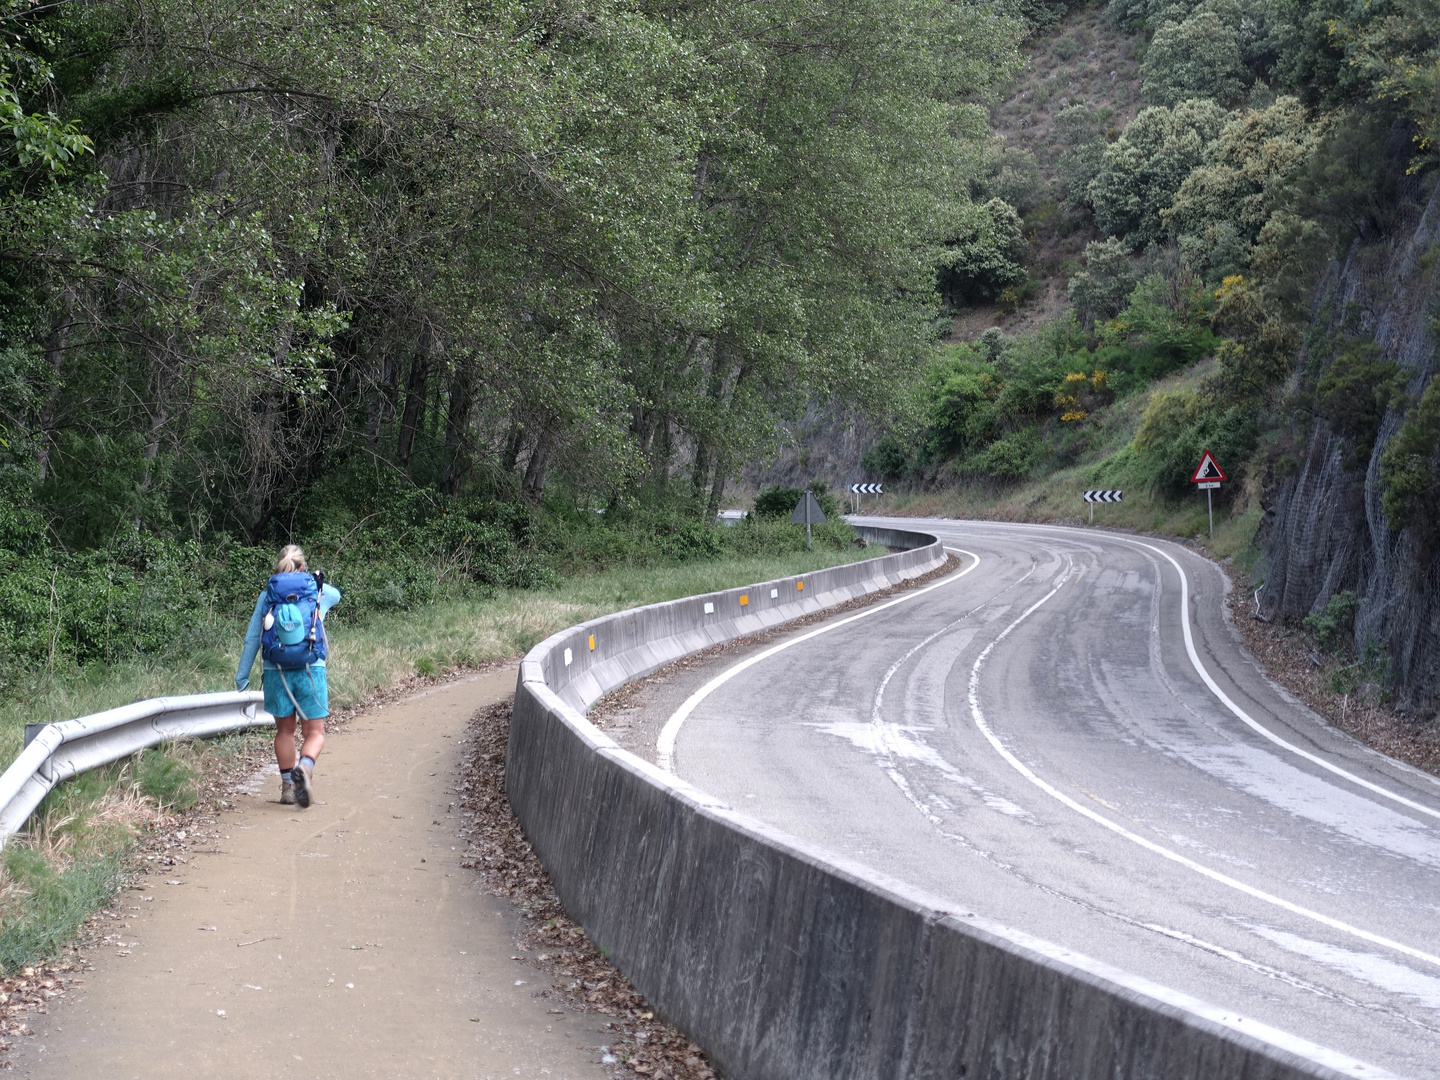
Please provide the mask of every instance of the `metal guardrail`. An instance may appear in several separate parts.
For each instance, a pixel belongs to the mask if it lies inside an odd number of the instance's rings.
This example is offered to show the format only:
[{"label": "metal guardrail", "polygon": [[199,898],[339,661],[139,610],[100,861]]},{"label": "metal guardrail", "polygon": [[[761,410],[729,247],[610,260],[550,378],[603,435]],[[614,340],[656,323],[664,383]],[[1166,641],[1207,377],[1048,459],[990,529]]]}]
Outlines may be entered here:
[{"label": "metal guardrail", "polygon": [[0,847],[20,829],[48,792],[62,781],[101,765],[112,763],[148,747],[176,739],[205,737],[274,723],[274,717],[263,710],[263,694],[257,691],[227,692],[148,699],[84,717],[58,723],[26,725],[25,748],[0,778]]}]

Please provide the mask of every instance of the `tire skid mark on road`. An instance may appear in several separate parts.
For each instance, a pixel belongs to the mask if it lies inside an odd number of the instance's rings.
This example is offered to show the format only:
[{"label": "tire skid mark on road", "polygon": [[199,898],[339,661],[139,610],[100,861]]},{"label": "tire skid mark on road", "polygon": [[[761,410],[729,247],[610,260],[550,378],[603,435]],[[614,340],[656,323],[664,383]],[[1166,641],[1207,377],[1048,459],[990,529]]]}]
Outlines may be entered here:
[{"label": "tire skid mark on road", "polygon": [[[986,721],[979,700],[979,678],[982,667],[994,649],[1022,623],[1060,592],[1069,579],[1074,568],[1073,560],[1066,554],[1067,568],[1050,591],[1009,624],[980,652],[971,669],[968,697],[973,721],[983,737],[1004,760],[1032,784],[1069,808],[1116,834],[1166,859],[1246,895],[1337,931],[1439,967],[1440,957],[1302,906],[1212,869],[1125,827],[1070,797],[1039,776],[1006,747]],[[1190,642],[1187,611],[1186,638]],[[1158,551],[1149,545],[1138,545]]]},{"label": "tire skid mark on road", "polygon": [[[951,633],[964,622],[991,605],[1001,596],[1033,576],[1041,568],[1032,555],[1030,569],[1023,575],[917,644],[891,665],[882,678],[873,699],[869,724],[875,735],[863,749],[875,755],[882,770],[914,807],[937,828],[942,822],[914,793],[908,780],[898,766],[892,744],[898,728],[885,722],[881,714],[885,690],[894,676],[907,661],[939,639]],[[988,804],[991,797],[976,781],[964,775],[935,751],[924,759],[952,781],[978,794]],[[846,737],[846,732],[832,724],[817,726],[827,733]]]},{"label": "tire skid mark on road", "polygon": [[1361,787],[1440,821],[1440,810],[1415,801],[1365,779],[1321,757],[1287,741],[1254,719],[1225,693],[1202,662],[1194,644],[1189,608],[1189,586],[1188,577],[1178,561],[1162,549],[1140,542],[1116,537],[1124,542],[1146,549],[1165,558],[1176,570],[1181,582],[1181,624],[1187,653],[1192,666],[1210,691],[1234,715],[1249,727],[1273,743]]},{"label": "tire skid mark on road", "polygon": [[962,579],[980,565],[980,556],[965,550],[948,546],[944,549],[973,559],[968,567],[933,584],[910,591],[899,597],[882,604],[864,609],[856,614],[825,625],[762,651],[730,667],[695,691],[666,722],[657,741],[657,765],[663,771],[673,773],[675,744],[683,724],[699,704],[715,690],[732,678],[756,664],[793,646],[892,608]]},{"label": "tire skid mark on road", "polygon": [[[1242,967],[1261,976],[1343,1005],[1407,1024],[1432,1035],[1440,1036],[1440,1027],[1430,1026],[1412,1015],[1379,1002],[1367,1001],[1315,982],[1286,969],[1250,958],[1238,951],[1175,928],[1134,917],[1059,888],[1034,877],[979,846],[964,835],[946,827],[946,821],[934,812],[898,763],[882,752],[877,753],[883,771],[915,809],[932,825],[938,836],[1043,894],[1097,916],[1152,933]],[[880,717],[880,703],[885,688],[902,665],[981,608],[977,607],[911,649],[886,672],[872,707],[871,725],[894,728]],[[1120,814],[1115,807],[1087,791],[1087,795]],[[1031,571],[1013,583],[1012,587],[1032,575],[1036,566]],[[865,748],[870,752],[883,743],[878,740]],[[916,759],[919,764],[936,765],[933,761]],[[956,779],[944,769],[939,770],[950,780]],[[831,725],[818,725],[822,730]]]},{"label": "tire skid mark on road", "polygon": [[[1142,548],[1163,558],[1173,566],[1179,576],[1181,585],[1181,627],[1188,657],[1192,666],[1208,689],[1231,713],[1264,738],[1294,754],[1361,787],[1440,821],[1440,810],[1415,801],[1361,777],[1284,739],[1256,720],[1227,695],[1202,662],[1194,643],[1189,607],[1189,580],[1181,564],[1171,555],[1159,547],[1123,536],[1108,534],[1101,539]],[[1028,528],[1063,534],[1074,541],[1073,531],[1062,527],[1036,525]],[[1419,774],[1433,783],[1433,778]]]}]

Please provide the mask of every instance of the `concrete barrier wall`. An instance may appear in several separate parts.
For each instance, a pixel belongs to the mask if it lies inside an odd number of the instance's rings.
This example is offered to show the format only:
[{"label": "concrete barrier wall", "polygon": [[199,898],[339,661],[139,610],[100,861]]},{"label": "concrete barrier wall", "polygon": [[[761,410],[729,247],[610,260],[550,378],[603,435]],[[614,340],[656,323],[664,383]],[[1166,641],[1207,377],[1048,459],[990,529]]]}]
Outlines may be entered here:
[{"label": "concrete barrier wall", "polygon": [[581,715],[600,694],[690,651],[814,610],[938,565],[944,554],[931,536],[867,530],[874,539],[909,551],[816,574],[619,613],[548,638],[522,661],[507,759],[507,794],[567,910],[658,1009],[709,1050],[732,1080],[866,1080],[904,1077],[944,1080],[1151,1078],[1155,1080],[1256,1080],[1379,1075],[1308,1046],[920,894],[771,829],[619,748]]}]

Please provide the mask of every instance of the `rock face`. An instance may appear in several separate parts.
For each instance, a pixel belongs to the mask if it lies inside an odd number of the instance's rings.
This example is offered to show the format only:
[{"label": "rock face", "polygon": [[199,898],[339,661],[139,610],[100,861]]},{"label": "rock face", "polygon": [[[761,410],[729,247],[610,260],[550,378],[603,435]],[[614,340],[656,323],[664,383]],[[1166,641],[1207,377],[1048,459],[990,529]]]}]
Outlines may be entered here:
[{"label": "rock face", "polygon": [[[1296,619],[1323,608],[1334,593],[1352,588],[1360,599],[1354,638],[1357,651],[1372,641],[1385,649],[1393,666],[1399,708],[1430,712],[1440,700],[1440,565],[1422,560],[1411,538],[1390,528],[1381,505],[1380,457],[1403,417],[1393,410],[1386,415],[1365,470],[1347,465],[1342,442],[1322,421],[1315,421],[1296,469],[1269,492],[1260,541],[1266,553],[1265,583],[1258,599],[1266,617]],[[1437,369],[1436,336],[1431,324],[1440,313],[1440,276],[1435,265],[1440,236],[1440,188],[1435,189],[1419,217],[1382,244],[1354,243],[1344,261],[1332,264],[1318,291],[1313,312],[1316,330],[1370,334],[1386,356],[1402,365],[1410,398],[1416,399]],[[1313,386],[1326,362],[1301,356],[1300,376]]]}]

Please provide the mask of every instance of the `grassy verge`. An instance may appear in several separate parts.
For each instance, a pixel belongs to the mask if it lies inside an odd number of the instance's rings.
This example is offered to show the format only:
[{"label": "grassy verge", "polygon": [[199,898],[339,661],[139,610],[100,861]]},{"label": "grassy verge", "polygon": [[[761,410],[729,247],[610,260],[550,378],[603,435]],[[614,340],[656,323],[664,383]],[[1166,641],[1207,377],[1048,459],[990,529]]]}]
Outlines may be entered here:
[{"label": "grassy verge", "polygon": [[[197,806],[207,774],[222,773],[265,735],[236,735],[206,742],[164,746],[78,777],[53,791],[37,811],[28,834],[11,841],[0,860],[0,970],[12,971],[55,954],[121,885],[135,842],[164,824],[169,814]],[[416,674],[431,676],[453,669],[516,656],[559,629],[616,610],[814,570],[883,554],[882,548],[805,551],[658,567],[622,568],[572,577],[549,589],[503,590],[484,600],[438,602],[420,608],[377,615],[357,625],[335,625],[328,671],[333,708],[355,705],[373,691]],[[0,753],[7,763],[22,749],[24,724],[68,719],[158,695],[231,689],[244,627],[239,625],[229,648],[205,648],[162,662],[138,661],[61,673],[39,680],[0,706]]]},{"label": "grassy verge", "polygon": [[[1127,530],[1186,540],[1219,560],[1230,559],[1247,574],[1254,560],[1253,539],[1261,514],[1255,492],[1248,484],[1215,503],[1213,536],[1211,536],[1205,494],[1197,490],[1177,499],[1163,495],[1144,477],[1137,465],[1133,442],[1144,414],[1155,394],[1197,388],[1214,370],[1214,360],[1205,360],[1097,411],[1085,433],[1087,448],[1074,464],[1048,470],[1026,481],[1008,484],[952,479],[925,489],[896,490],[867,505],[865,513],[901,516],[935,516],[1021,522],[1047,523]],[[1094,505],[1093,523],[1082,492],[1093,489],[1122,489],[1123,502]]]}]

